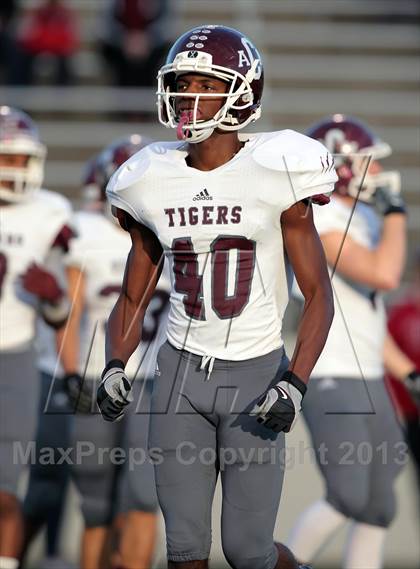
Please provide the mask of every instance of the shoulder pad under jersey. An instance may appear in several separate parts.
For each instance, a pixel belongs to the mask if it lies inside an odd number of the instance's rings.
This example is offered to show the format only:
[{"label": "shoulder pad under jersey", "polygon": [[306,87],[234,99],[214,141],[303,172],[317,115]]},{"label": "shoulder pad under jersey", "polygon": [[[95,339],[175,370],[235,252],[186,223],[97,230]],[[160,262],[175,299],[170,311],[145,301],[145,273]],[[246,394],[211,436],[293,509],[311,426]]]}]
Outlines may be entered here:
[{"label": "shoulder pad under jersey", "polygon": [[123,164],[119,168],[112,176],[108,184],[106,192],[109,197],[125,190],[143,180],[153,163],[169,155],[173,150],[177,150],[180,146],[180,142],[155,142],[142,149],[131,157]]},{"label": "shoulder pad under jersey", "polygon": [[262,166],[270,170],[292,172],[312,172],[317,171],[321,173],[334,172],[334,161],[332,156],[323,144],[316,140],[292,130],[285,130],[267,134],[256,147],[252,154],[255,161]]},{"label": "shoulder pad under jersey", "polygon": [[69,200],[64,196],[56,192],[44,189],[40,189],[35,195],[35,199],[34,203],[36,203],[51,209],[54,210],[64,210],[65,212],[72,213],[72,206]]}]

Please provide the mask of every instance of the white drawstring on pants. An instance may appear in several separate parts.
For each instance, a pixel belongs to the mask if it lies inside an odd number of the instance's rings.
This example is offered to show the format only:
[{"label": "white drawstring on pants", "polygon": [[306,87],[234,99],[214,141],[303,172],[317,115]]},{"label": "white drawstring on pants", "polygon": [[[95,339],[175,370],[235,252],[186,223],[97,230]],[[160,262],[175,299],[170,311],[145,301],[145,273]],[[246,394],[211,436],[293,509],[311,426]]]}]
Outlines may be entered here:
[{"label": "white drawstring on pants", "polygon": [[208,381],[213,370],[215,360],[214,356],[207,355],[203,355],[201,360],[200,369],[204,371],[207,365],[207,370],[206,381]]}]

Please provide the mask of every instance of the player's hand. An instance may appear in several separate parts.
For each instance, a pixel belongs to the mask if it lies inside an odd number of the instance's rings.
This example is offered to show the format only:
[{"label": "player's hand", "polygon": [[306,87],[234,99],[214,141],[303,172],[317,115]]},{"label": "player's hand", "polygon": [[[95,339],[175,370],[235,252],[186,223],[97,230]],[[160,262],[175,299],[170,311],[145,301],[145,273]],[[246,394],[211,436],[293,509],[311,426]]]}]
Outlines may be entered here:
[{"label": "player's hand", "polygon": [[393,213],[406,214],[406,205],[404,200],[401,194],[394,191],[387,187],[378,187],[373,195],[373,204],[378,213],[384,216],[386,216]]},{"label": "player's hand", "polygon": [[118,421],[122,419],[125,407],[134,400],[131,391],[131,385],[124,371],[124,365],[122,361],[118,360],[112,360],[106,367],[102,375],[102,380],[97,391],[97,403],[103,417],[107,421]]},{"label": "player's hand", "polygon": [[63,293],[56,278],[48,271],[41,267],[36,263],[32,263],[21,277],[22,287],[28,292],[36,296],[42,300],[54,304],[61,300]]},{"label": "player's hand", "polygon": [[84,414],[90,413],[92,409],[93,391],[93,381],[83,378],[78,373],[72,373],[70,374],[66,374],[63,379],[64,387],[69,399],[72,409],[76,412]]},{"label": "player's hand", "polygon": [[256,417],[257,421],[273,431],[277,433],[283,431],[287,433],[292,430],[297,420],[301,407],[301,403],[306,390],[306,385],[292,372],[286,371],[283,376],[281,381],[267,391],[254,407],[250,414]]},{"label": "player's hand", "polygon": [[406,376],[405,380],[404,378],[404,383],[406,387],[410,392],[411,394],[417,398],[420,398],[420,370],[414,370]]}]

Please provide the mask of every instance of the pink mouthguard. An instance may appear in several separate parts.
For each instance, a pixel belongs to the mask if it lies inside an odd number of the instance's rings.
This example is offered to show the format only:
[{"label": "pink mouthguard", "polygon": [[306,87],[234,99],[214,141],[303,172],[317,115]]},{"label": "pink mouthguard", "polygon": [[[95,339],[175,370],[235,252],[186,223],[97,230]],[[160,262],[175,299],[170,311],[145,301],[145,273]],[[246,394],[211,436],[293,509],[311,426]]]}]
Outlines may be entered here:
[{"label": "pink mouthguard", "polygon": [[177,138],[180,140],[184,140],[188,138],[190,134],[190,132],[187,128],[184,133],[183,127],[188,124],[193,117],[193,112],[191,111],[186,111],[184,112],[183,112],[179,120],[177,128]]}]

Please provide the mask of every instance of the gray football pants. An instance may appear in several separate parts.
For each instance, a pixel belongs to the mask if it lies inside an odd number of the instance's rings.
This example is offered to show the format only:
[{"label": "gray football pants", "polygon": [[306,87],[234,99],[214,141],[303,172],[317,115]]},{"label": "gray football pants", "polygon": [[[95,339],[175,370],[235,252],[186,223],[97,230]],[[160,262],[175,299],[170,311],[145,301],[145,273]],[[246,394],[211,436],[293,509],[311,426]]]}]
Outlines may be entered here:
[{"label": "gray football pants", "polygon": [[[151,381],[136,380],[133,384],[134,401],[128,408],[122,421],[116,423],[106,422],[99,413],[85,414],[76,414],[74,418],[74,428],[71,436],[74,449],[72,475],[81,496],[81,508],[86,527],[108,526],[117,513],[133,510],[147,512],[156,512],[157,502],[153,465],[147,450],[148,440]],[[96,396],[97,381],[89,380],[92,386],[92,397]]]},{"label": "gray football pants", "polygon": [[0,490],[13,495],[17,495],[19,479],[24,469],[36,460],[36,447],[35,440],[40,384],[39,374],[36,365],[36,354],[32,347],[28,347],[21,352],[0,352]]},{"label": "gray football pants", "polygon": [[363,523],[385,527],[389,526],[395,514],[396,507],[394,482],[402,466],[407,460],[407,449],[403,439],[402,433],[384,383],[383,379],[364,381],[352,378],[328,378],[311,378],[303,403],[303,411],[317,456],[318,463],[326,485],[327,501],[336,509],[346,516]]},{"label": "gray football pants", "polygon": [[236,569],[273,569],[277,562],[278,554],[273,541],[273,533],[281,492],[284,468],[284,433],[274,434],[249,416],[249,412],[262,394],[279,380],[288,363],[282,348],[267,355],[239,362],[216,359],[211,373],[206,369],[200,369],[201,357],[174,348],[167,342],[160,349],[152,399],[149,451],[155,460],[155,470],[158,498],[165,520],[168,559],[176,562],[208,559],[210,553],[211,539],[211,509],[217,477],[220,471],[223,493],[222,516],[222,542],[224,554],[230,565]]},{"label": "gray football pants", "polygon": [[[64,388],[62,379],[40,371],[41,391],[38,414],[38,424],[36,438],[36,463],[31,466],[29,484],[24,503],[24,512],[27,517],[44,523],[49,516],[54,514],[58,516],[64,502],[70,468],[66,461],[61,459],[59,449],[68,449],[71,425],[73,417]],[[54,455],[54,460],[50,463],[44,464],[39,460],[41,452],[45,452],[48,448]]]}]

